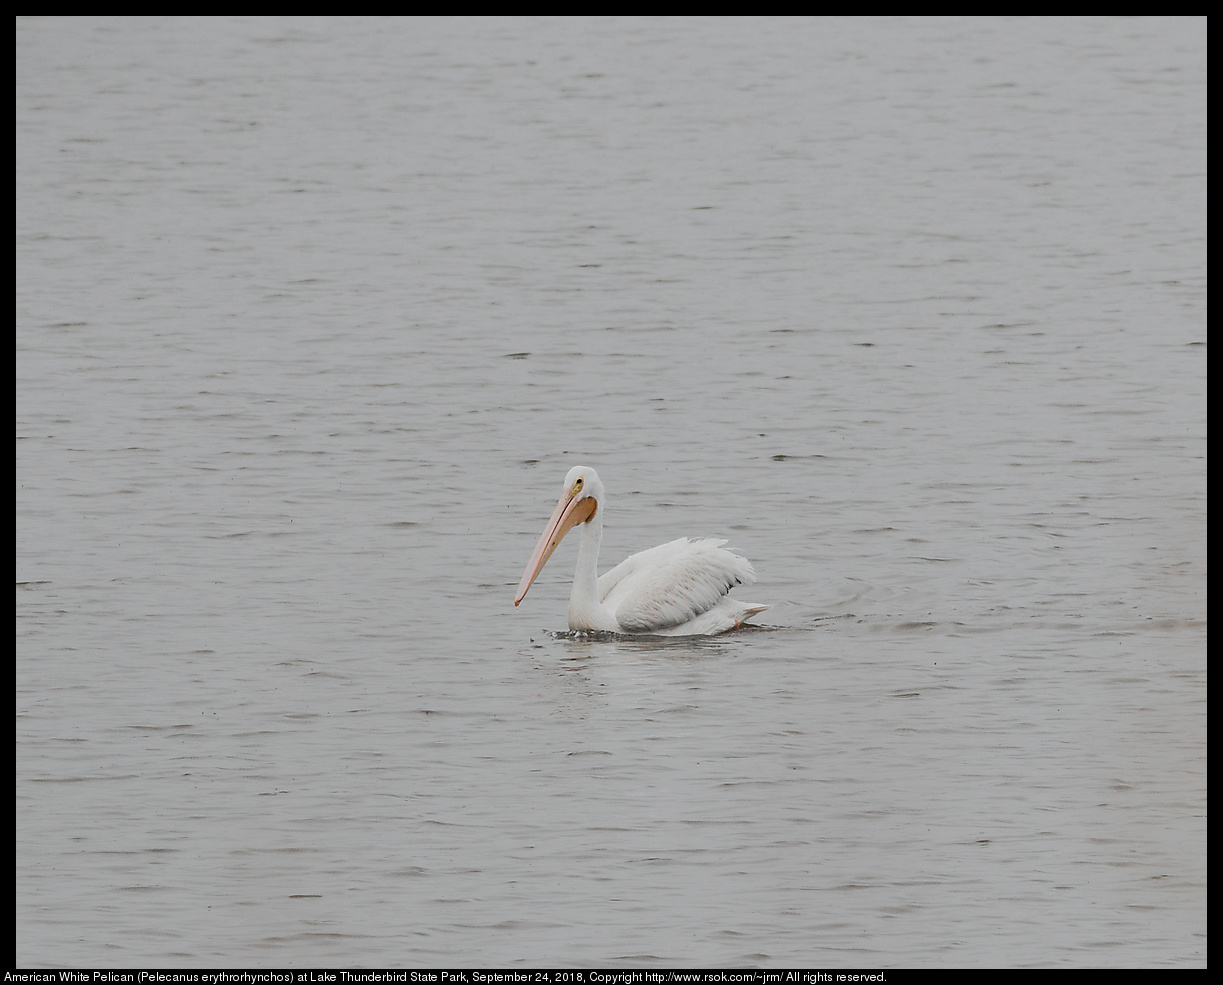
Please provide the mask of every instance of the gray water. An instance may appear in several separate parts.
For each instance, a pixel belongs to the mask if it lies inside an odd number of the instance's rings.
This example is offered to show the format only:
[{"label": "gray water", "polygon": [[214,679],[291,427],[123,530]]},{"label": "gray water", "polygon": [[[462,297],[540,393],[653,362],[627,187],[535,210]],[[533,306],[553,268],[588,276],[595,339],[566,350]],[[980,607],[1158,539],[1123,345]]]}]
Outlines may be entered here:
[{"label": "gray water", "polygon": [[[21,965],[1205,965],[1207,959],[1206,22],[1177,20],[203,20],[47,20],[16,23],[16,964]],[[723,537],[755,563],[760,582],[735,594],[774,606],[753,630],[691,641],[571,636],[565,626],[575,547],[566,541],[517,611],[513,589],[572,464],[597,467],[608,490],[602,567],[678,535]]]}]

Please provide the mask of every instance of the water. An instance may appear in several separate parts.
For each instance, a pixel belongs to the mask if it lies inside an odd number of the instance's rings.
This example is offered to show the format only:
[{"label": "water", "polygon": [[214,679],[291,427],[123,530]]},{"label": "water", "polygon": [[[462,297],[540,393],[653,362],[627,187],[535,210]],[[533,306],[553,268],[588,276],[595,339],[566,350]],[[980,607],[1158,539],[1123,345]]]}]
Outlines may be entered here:
[{"label": "water", "polygon": [[[1206,24],[1202,21],[51,20],[17,22],[16,963],[20,965],[1206,965]],[[774,604],[758,629],[707,640],[580,638],[564,633],[574,546],[563,544],[518,611],[513,588],[571,465],[595,465],[609,490],[601,567],[674,536],[722,536],[754,561],[761,580],[742,597]]]}]

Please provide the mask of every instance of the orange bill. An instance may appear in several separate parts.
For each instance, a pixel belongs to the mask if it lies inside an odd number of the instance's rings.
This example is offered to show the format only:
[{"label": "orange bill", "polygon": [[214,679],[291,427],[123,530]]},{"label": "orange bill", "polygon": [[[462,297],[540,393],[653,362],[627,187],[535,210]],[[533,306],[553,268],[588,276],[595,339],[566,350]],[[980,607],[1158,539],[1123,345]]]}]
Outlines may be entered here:
[{"label": "orange bill", "polygon": [[597,501],[591,497],[577,498],[568,493],[561,497],[528,562],[518,588],[514,603],[516,607],[525,596],[531,585],[567,532],[575,526],[588,521],[594,514],[597,508]]}]

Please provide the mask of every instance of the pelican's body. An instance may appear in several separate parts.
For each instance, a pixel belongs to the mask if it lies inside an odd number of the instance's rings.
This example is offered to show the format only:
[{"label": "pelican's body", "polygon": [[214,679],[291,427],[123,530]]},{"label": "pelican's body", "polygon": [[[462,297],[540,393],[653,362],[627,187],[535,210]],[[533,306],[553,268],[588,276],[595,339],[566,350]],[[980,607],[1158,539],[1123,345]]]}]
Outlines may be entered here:
[{"label": "pelican's body", "polygon": [[594,469],[578,466],[569,471],[560,500],[531,557],[518,588],[514,605],[518,605],[567,530],[580,526],[578,561],[568,609],[569,629],[660,635],[697,635],[721,633],[733,629],[770,606],[739,602],[726,594],[737,584],[752,584],[756,579],[751,563],[744,558],[721,547],[725,540],[682,538],[633,555],[600,577],[596,569],[602,530],[604,489]]}]

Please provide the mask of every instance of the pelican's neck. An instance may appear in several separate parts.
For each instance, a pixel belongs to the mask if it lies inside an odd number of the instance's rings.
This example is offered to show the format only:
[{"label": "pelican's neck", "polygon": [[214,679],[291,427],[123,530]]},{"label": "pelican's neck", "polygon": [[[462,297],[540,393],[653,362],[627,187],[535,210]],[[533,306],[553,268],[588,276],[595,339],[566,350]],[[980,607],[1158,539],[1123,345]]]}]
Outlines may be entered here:
[{"label": "pelican's neck", "polygon": [[599,617],[601,606],[599,595],[597,564],[602,532],[602,508],[601,503],[593,517],[580,527],[580,538],[576,570],[569,605],[569,624],[571,629],[591,630],[604,628]]}]

